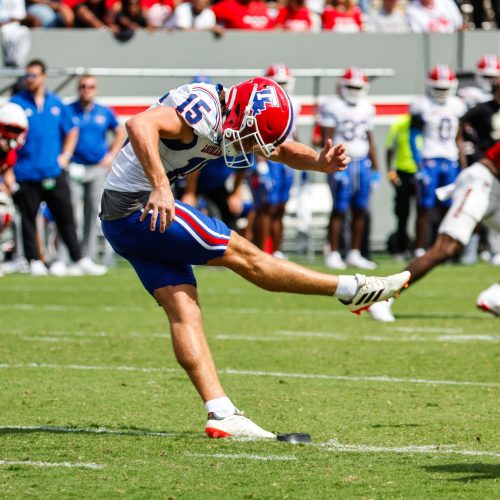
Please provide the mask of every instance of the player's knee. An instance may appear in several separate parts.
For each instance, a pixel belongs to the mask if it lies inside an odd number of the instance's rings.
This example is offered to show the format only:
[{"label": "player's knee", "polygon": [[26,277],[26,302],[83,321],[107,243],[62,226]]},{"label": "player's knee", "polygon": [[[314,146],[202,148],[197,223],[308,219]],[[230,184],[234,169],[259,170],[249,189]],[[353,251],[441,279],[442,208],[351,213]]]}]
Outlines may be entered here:
[{"label": "player's knee", "polygon": [[441,262],[451,258],[455,256],[459,251],[461,247],[460,243],[454,239],[450,236],[445,234],[440,234],[431,250],[432,254]]}]

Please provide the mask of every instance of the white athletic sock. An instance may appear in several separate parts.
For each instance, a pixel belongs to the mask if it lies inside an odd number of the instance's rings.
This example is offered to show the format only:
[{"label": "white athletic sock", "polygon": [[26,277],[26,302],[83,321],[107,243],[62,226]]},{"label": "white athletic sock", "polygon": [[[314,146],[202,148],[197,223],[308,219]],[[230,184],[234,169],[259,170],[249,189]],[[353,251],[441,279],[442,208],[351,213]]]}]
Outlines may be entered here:
[{"label": "white athletic sock", "polygon": [[234,414],[236,410],[235,406],[227,396],[222,397],[218,398],[205,402],[205,407],[208,413],[213,412],[219,417],[227,417]]},{"label": "white athletic sock", "polygon": [[358,282],[355,276],[347,275],[339,275],[339,280],[337,288],[334,296],[343,301],[350,301],[355,295],[358,289]]}]

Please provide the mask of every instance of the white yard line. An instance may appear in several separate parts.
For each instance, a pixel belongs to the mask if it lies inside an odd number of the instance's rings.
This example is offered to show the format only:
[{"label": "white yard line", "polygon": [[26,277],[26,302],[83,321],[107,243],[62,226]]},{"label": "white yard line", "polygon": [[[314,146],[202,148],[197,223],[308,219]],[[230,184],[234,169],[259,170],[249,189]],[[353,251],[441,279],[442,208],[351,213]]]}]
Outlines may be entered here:
[{"label": "white yard line", "polygon": [[23,466],[44,467],[55,468],[53,467],[76,468],[83,468],[96,470],[104,468],[104,465],[93,463],[80,463],[62,462],[58,463],[37,461],[5,460],[0,460],[0,466]]},{"label": "white yard line", "polygon": [[[341,316],[346,315],[348,309],[324,309],[270,308],[263,308],[239,307],[241,308],[211,306],[205,313],[205,315],[212,313],[220,313],[237,315],[260,314],[269,314],[273,315],[280,314],[290,315]],[[33,304],[17,303],[11,304],[1,303],[0,310],[47,311],[59,312],[88,311],[123,312],[148,312],[152,310],[149,306],[142,307],[136,306],[85,306],[50,304],[41,304],[37,305]],[[417,314],[422,318],[455,318],[458,314],[445,312],[425,312],[421,311]],[[472,318],[484,318],[484,313],[474,312],[467,313],[461,312],[459,317]]]},{"label": "white yard line", "polygon": [[46,337],[41,335],[39,336],[27,336],[19,337],[20,341],[21,340],[32,342],[34,341],[36,342],[59,343],[77,343],[86,342],[86,340],[77,338],[59,337]]},{"label": "white yard line", "polygon": [[187,434],[175,433],[167,433],[154,431],[109,429],[100,427],[98,428],[79,428],[55,426],[28,426],[10,425],[8,426],[0,426],[0,431],[8,431],[10,430],[15,431],[19,430],[24,431],[43,432],[66,433],[100,434],[111,435],[149,436],[170,437],[179,437]]},{"label": "white yard line", "polygon": [[389,329],[394,331],[406,333],[431,333],[454,334],[458,334],[463,333],[463,328],[452,328],[430,327],[390,327]]},{"label": "white yard line", "polygon": [[292,455],[261,455],[241,453],[237,454],[236,453],[232,454],[214,453],[215,454],[192,452],[185,452],[184,455],[189,457],[210,458],[233,459],[242,459],[264,461],[295,461],[298,459]]},{"label": "white yard line", "polygon": [[[403,383],[433,385],[488,387],[496,388],[500,387],[500,383],[494,382],[461,381],[449,380],[441,380],[395,377],[390,377],[385,375],[377,376],[348,376],[324,374],[313,374],[282,372],[256,371],[248,370],[238,370],[227,368],[225,369],[219,369],[220,373],[228,375],[260,376],[282,378],[310,379],[319,380],[360,381],[390,383]],[[171,368],[120,366],[65,365],[44,363],[16,363],[12,364],[4,363],[0,365],[0,369],[19,369],[19,368],[72,370],[107,371],[123,371],[153,373],[158,372],[180,372],[183,370],[176,368]]]},{"label": "white yard line", "polygon": [[320,443],[316,445],[330,451],[356,453],[394,453],[411,454],[415,453],[430,454],[454,454],[472,456],[479,456],[500,457],[500,453],[486,451],[457,449],[456,445],[414,445],[394,447],[357,444],[345,444],[339,443],[335,438],[324,443]]},{"label": "white yard line", "polygon": [[279,330],[266,335],[256,336],[247,336],[235,334],[220,334],[213,336],[216,340],[237,341],[274,341],[283,340],[283,338],[298,340],[302,338],[315,338],[332,340],[337,341],[348,341],[353,342],[357,341],[374,342],[407,342],[440,343],[488,342],[500,342],[500,335],[477,334],[463,335],[444,335],[435,337],[414,335],[408,336],[384,335],[371,335],[357,336],[338,333],[318,332],[283,331]]}]

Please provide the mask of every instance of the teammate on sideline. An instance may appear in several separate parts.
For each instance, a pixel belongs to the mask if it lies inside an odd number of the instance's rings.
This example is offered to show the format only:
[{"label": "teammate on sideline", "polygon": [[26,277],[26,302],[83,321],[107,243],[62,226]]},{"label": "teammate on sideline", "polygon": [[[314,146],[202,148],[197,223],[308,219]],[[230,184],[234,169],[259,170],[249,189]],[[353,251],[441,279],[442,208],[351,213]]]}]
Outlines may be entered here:
[{"label": "teammate on sideline", "polygon": [[[365,258],[361,253],[362,242],[368,215],[373,176],[373,171],[378,172],[378,168],[373,133],[373,121],[376,108],[365,98],[370,86],[365,71],[360,68],[353,66],[347,68],[339,82],[338,95],[324,102],[320,109],[319,123],[322,128],[323,145],[330,137],[336,142],[345,142],[353,160],[348,170],[344,172],[330,173],[328,178],[333,200],[333,206],[329,230],[330,251],[325,257],[325,265],[332,269],[344,269],[348,266],[371,270],[377,267],[376,263]],[[342,259],[339,251],[343,224],[350,208],[352,216],[351,228],[351,247],[346,256],[346,261]]]},{"label": "teammate on sideline", "polygon": [[[415,258],[425,254],[426,243],[430,220],[430,215],[437,202],[434,189],[453,183],[458,175],[459,171],[459,151],[457,141],[459,118],[465,113],[465,105],[456,95],[458,82],[454,73],[448,65],[438,64],[429,71],[427,81],[426,95],[421,97],[411,104],[409,112],[412,116],[411,127],[422,132],[423,140],[419,170],[416,175],[418,183],[417,198],[418,206],[415,251]],[[440,202],[441,217],[449,206],[449,201]],[[413,157],[418,158],[419,153],[415,153]]]},{"label": "teammate on sideline", "polygon": [[129,140],[115,159],[103,192],[101,217],[104,234],[116,251],[131,263],[146,289],[163,308],[169,320],[175,355],[179,363],[186,371],[204,403],[209,415],[205,430],[210,437],[246,436],[258,438],[275,438],[274,434],[264,430],[242,415],[226,395],[219,380],[211,353],[205,338],[192,264],[227,267],[256,285],[269,291],[336,296],[352,311],[358,312],[376,301],[386,299],[399,292],[409,279],[407,272],[385,278],[357,276],[336,276],[319,273],[265,253],[222,223],[174,199],[170,186],[176,179],[202,167],[207,160],[223,156],[228,166],[247,167],[253,152],[284,162],[295,168],[331,172],[346,168],[349,161],[344,145],[333,146],[330,140],[319,154],[310,148],[294,141],[285,141],[293,124],[293,114],[288,96],[277,83],[262,77],[257,77],[225,89],[221,85],[187,84],[168,92],[149,109],[132,117],[126,124]]},{"label": "teammate on sideline", "polygon": [[[434,268],[448,259],[458,254],[462,247],[468,243],[477,224],[482,221],[500,232],[500,140],[487,151],[483,158],[473,165],[463,170],[458,177],[452,195],[452,204],[444,218],[438,230],[438,236],[433,246],[422,256],[412,261],[405,270],[411,271],[411,278],[410,285],[414,283]],[[478,297],[477,304],[480,308],[495,313],[495,304],[497,308],[495,314],[500,314],[500,298],[498,292],[498,287],[493,286],[486,290]],[[383,303],[372,305],[369,309],[370,315],[376,320],[389,322],[394,320],[391,310],[391,300]]]}]

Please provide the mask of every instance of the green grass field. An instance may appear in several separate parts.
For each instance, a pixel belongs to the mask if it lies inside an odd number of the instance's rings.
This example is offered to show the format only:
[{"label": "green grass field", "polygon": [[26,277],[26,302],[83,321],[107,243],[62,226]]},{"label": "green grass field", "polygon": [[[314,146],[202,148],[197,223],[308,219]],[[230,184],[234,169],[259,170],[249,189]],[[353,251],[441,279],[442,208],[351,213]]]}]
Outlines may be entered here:
[{"label": "green grass field", "polygon": [[[5,498],[260,498],[500,498],[500,321],[475,309],[475,296],[498,278],[498,269],[481,263],[475,267],[443,266],[403,295],[395,304],[396,323],[384,324],[350,314],[334,299],[273,294],[256,289],[228,271],[197,268],[197,274],[206,330],[227,393],[247,415],[268,430],[282,432],[310,432],[313,437],[313,445],[215,440],[204,437],[205,410],[183,372],[176,365],[164,316],[125,264],[102,278],[37,278],[21,275],[0,278],[0,497]],[[377,274],[399,271],[398,266],[382,259]]]}]

